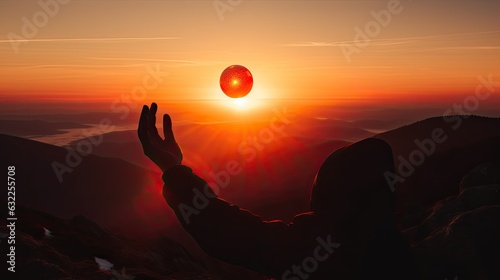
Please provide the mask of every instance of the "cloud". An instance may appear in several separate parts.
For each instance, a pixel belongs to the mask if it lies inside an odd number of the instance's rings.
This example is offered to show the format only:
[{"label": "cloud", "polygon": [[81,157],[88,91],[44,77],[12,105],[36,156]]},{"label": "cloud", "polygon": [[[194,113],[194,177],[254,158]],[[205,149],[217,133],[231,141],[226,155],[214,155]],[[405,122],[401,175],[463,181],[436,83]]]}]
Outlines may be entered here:
[{"label": "cloud", "polygon": [[165,63],[169,63],[169,66],[204,66],[215,65],[225,63],[221,61],[211,61],[205,60],[201,61],[181,59],[166,59],[146,58],[134,57],[136,58],[120,57],[87,57],[84,59],[103,61],[137,61],[148,62]]},{"label": "cloud", "polygon": [[44,68],[74,68],[72,67],[80,68],[84,67],[97,68],[116,68],[137,67],[142,67],[145,65],[143,64],[121,64],[113,65],[97,64],[93,65],[89,64],[42,64],[38,65],[27,65],[19,66],[17,67],[29,69]]},{"label": "cloud", "polygon": [[500,46],[465,46],[461,47],[446,47],[429,49],[428,51],[439,51],[458,50],[472,51],[481,50],[500,50]]},{"label": "cloud", "polygon": [[290,68],[285,69],[285,70],[294,71],[299,71],[316,70],[337,69],[351,69],[349,68],[356,69],[396,69],[400,67],[393,66],[373,65],[371,66],[328,66],[310,67]]},{"label": "cloud", "polygon": [[[70,42],[77,41],[94,42],[117,41],[137,41],[160,40],[175,40],[183,38],[181,37],[122,37],[118,38],[50,38],[30,39],[26,39],[14,40],[20,42]],[[8,40],[2,39],[4,40],[0,40],[0,43],[11,43],[13,40]]]},{"label": "cloud", "polygon": [[347,43],[345,42],[329,42],[331,43],[325,42],[297,42],[299,43],[283,44],[280,46],[293,47],[331,47],[342,46],[340,45]]},{"label": "cloud", "polygon": [[[288,44],[283,44],[280,46],[295,47],[339,47],[343,46],[347,44],[353,44],[357,42],[355,41],[341,41],[337,42],[303,42]],[[382,39],[378,40],[372,40],[371,43],[373,45],[385,46],[390,45],[396,45],[409,43],[414,41],[411,40],[403,41],[401,41],[387,39]]]},{"label": "cloud", "polygon": [[[372,39],[370,42],[371,45],[378,46],[384,46],[406,44],[430,39],[434,39],[452,37],[456,37],[474,35],[491,34],[500,33],[500,31],[487,31],[483,32],[457,33],[450,34],[432,35],[425,36],[405,37],[398,38],[376,39]],[[326,42],[305,41],[285,44],[281,44],[281,46],[290,47],[339,47],[344,46],[347,44],[353,44],[358,41],[352,40],[348,41]]]}]

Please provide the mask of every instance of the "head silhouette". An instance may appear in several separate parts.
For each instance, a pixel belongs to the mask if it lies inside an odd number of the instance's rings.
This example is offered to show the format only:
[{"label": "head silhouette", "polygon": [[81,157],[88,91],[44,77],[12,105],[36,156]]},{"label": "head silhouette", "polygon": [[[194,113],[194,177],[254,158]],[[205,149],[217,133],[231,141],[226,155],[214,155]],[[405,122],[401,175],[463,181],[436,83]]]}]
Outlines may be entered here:
[{"label": "head silhouette", "polygon": [[310,205],[311,210],[319,214],[342,219],[353,217],[361,212],[371,211],[375,214],[389,214],[393,212],[394,204],[392,192],[384,175],[387,171],[394,173],[394,162],[391,147],[385,141],[373,138],[369,138],[342,148],[334,152],[325,160],[318,173],[314,182]]}]

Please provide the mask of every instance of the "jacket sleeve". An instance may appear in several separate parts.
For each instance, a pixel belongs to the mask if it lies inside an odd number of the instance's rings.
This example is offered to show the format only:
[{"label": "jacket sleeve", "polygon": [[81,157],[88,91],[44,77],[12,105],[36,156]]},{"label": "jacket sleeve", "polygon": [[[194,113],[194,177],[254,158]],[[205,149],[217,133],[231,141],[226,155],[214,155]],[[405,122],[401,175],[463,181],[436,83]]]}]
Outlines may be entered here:
[{"label": "jacket sleeve", "polygon": [[176,166],[166,171],[162,177],[165,183],[163,191],[164,198],[173,210],[184,228],[189,232],[203,250],[209,254],[226,262],[248,268],[270,276],[281,275],[293,262],[294,249],[296,238],[292,227],[280,221],[266,222],[249,212],[218,198],[204,180],[194,174],[190,168],[185,166]]}]

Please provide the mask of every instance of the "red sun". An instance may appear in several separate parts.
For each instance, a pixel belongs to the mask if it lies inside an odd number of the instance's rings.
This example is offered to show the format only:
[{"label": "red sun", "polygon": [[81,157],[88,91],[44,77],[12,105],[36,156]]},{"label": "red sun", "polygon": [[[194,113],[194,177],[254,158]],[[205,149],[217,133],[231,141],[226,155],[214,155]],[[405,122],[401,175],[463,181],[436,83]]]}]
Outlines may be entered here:
[{"label": "red sun", "polygon": [[223,92],[228,96],[232,98],[240,98],[246,96],[251,90],[253,86],[253,77],[250,71],[246,67],[239,65],[233,65],[226,68],[222,73],[220,79],[220,85]]}]

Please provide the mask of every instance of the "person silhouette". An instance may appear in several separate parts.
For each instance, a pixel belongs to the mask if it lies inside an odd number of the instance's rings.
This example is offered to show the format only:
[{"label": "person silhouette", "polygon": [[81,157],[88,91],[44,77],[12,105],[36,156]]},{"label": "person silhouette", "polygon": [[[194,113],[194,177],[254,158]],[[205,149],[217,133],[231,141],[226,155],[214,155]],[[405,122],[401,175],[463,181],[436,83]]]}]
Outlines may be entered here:
[{"label": "person silhouette", "polygon": [[281,221],[265,221],[248,211],[231,204],[218,197],[204,180],[193,173],[192,169],[182,164],[182,152],[174,137],[171,118],[167,113],[163,117],[164,140],[160,137],[156,125],[157,104],[152,103],[151,108],[144,106],[139,120],[138,135],[145,154],[162,170],[164,183],[163,194],[165,200],[175,213],[183,227],[209,255],[229,263],[243,267],[280,280],[351,279],[416,279],[416,270],[410,247],[394,224],[394,199],[393,194],[384,176],[386,172],[395,172],[391,147],[384,141],[372,137],[334,151],[322,164],[313,183],[310,204],[310,212],[298,214],[289,225]]}]

